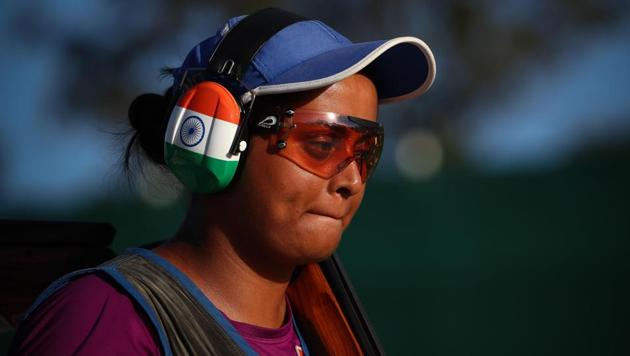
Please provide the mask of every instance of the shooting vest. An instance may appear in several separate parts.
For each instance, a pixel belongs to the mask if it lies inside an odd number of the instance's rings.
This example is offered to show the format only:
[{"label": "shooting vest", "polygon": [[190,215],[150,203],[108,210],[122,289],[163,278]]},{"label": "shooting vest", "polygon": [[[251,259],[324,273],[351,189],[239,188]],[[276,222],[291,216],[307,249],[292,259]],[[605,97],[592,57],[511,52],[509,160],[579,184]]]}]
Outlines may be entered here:
[{"label": "shooting vest", "polygon": [[[257,355],[226,318],[192,282],[189,278],[167,261],[149,250],[136,248],[126,250],[123,254],[97,267],[76,271],[65,276],[51,284],[37,299],[24,316],[26,317],[49,296],[78,277],[91,273],[105,273],[127,292],[130,298],[140,306],[149,318],[158,335],[163,354],[168,356],[175,355]],[[294,320],[294,326],[306,355],[308,355],[305,342],[300,334]]]}]

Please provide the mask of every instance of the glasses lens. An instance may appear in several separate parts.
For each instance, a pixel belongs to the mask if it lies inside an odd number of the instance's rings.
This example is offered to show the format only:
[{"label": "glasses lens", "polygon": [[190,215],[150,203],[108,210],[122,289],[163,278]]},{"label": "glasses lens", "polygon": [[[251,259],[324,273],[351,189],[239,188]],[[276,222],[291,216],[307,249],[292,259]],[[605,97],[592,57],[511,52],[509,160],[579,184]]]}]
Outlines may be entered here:
[{"label": "glasses lens", "polygon": [[382,148],[383,128],[375,122],[325,112],[311,111],[296,111],[292,119],[292,124],[284,134],[287,143],[286,148],[279,150],[278,154],[292,161],[305,170],[324,178],[330,178],[340,172],[352,162],[356,160],[363,183],[370,176],[378,162]]}]

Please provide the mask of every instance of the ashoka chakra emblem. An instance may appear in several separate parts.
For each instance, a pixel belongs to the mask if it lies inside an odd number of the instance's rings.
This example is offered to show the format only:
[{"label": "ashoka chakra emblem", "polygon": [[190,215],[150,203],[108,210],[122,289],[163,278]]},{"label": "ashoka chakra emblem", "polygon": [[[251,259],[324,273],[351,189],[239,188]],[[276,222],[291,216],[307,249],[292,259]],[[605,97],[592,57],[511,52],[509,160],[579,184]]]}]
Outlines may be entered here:
[{"label": "ashoka chakra emblem", "polygon": [[205,132],[205,127],[202,120],[196,116],[189,116],[183,123],[180,129],[180,138],[182,143],[188,147],[192,147],[200,143],[204,136]]}]

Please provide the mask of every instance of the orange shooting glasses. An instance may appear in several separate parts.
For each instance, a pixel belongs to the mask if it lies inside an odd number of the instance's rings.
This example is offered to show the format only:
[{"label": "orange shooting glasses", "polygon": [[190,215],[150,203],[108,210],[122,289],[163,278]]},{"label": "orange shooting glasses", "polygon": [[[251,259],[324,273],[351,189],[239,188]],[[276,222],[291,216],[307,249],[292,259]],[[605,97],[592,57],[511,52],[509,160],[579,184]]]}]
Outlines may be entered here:
[{"label": "orange shooting glasses", "polygon": [[383,145],[384,130],[381,124],[365,119],[329,112],[299,109],[286,109],[264,115],[255,120],[253,130],[257,132],[270,133],[270,145],[271,151],[291,161],[303,169],[320,177],[328,179],[337,174],[354,161],[357,165],[363,183],[369,178],[379,161]]}]

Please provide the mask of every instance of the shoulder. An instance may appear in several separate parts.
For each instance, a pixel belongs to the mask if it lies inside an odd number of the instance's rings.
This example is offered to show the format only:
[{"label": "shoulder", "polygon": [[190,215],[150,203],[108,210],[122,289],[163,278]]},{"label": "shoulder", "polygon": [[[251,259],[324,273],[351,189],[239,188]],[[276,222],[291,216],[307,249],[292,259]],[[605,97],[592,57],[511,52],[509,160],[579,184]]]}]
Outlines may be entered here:
[{"label": "shoulder", "polygon": [[71,354],[87,354],[91,355],[110,354],[159,355],[160,351],[154,331],[149,320],[121,288],[109,281],[108,277],[95,274],[90,274],[78,278],[53,294],[34,310],[20,326],[13,342],[11,351],[18,354],[56,355]]}]

